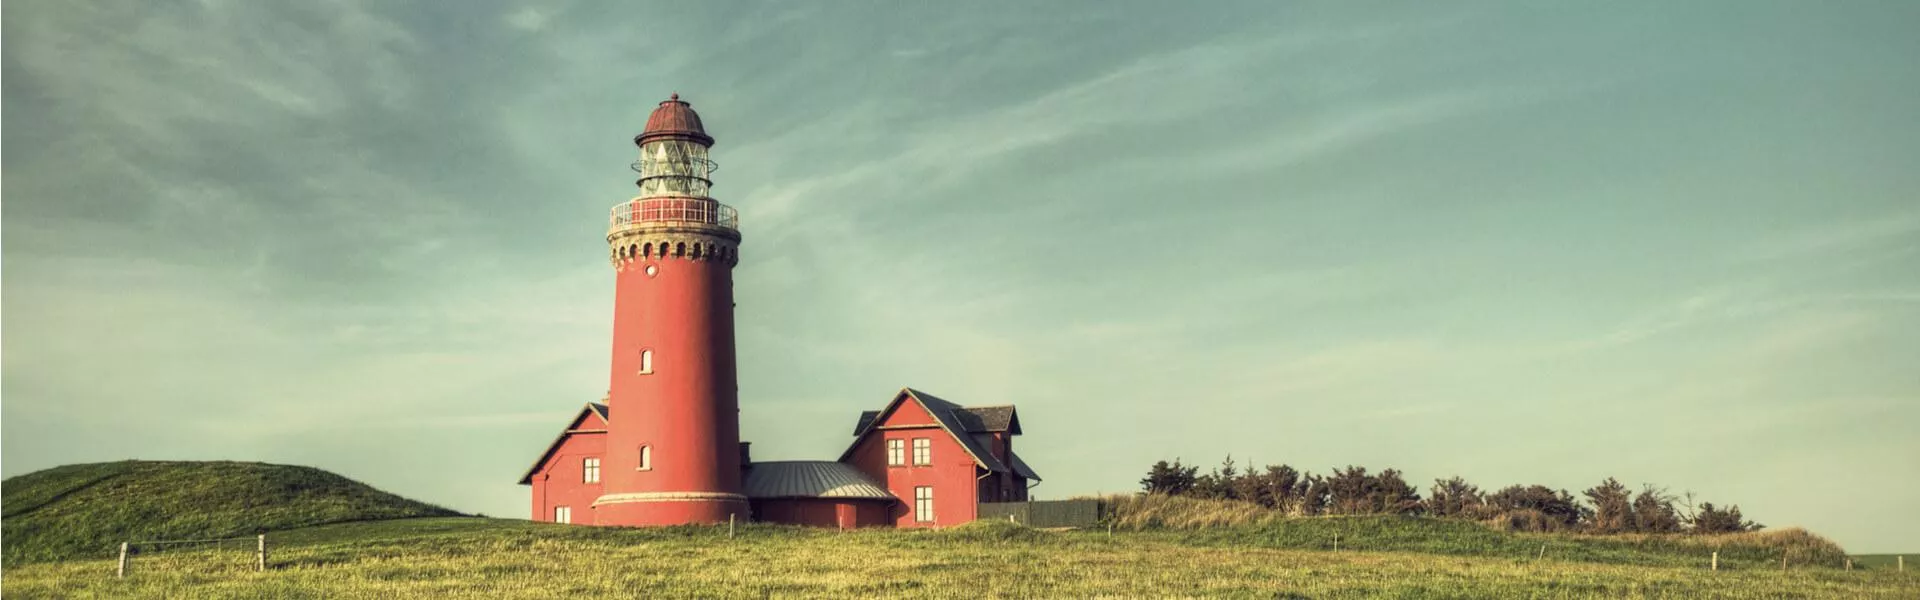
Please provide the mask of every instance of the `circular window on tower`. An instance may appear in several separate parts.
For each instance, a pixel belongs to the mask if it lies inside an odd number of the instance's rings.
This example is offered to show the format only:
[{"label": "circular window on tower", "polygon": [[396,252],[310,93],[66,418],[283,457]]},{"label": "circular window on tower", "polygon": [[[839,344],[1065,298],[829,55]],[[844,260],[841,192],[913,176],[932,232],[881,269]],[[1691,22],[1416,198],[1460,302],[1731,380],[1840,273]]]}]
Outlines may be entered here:
[{"label": "circular window on tower", "polygon": [[657,275],[658,270],[656,265],[652,265],[650,264],[645,267],[644,271],[647,276],[652,277]]}]

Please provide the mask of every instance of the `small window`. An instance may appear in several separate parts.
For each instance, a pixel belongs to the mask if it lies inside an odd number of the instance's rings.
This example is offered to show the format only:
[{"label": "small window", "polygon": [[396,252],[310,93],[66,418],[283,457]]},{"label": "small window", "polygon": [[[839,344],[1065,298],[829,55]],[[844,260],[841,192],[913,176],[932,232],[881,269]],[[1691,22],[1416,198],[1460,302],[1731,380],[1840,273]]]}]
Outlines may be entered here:
[{"label": "small window", "polygon": [[929,438],[913,438],[913,461],[915,466],[922,466],[931,465],[931,446]]},{"label": "small window", "polygon": [[890,466],[905,466],[905,444],[904,440],[896,439],[889,439],[887,442],[887,464]]},{"label": "small window", "polygon": [[929,486],[917,486],[915,490],[915,521],[925,523],[934,522],[933,497],[933,488]]},{"label": "small window", "polygon": [[653,351],[650,349],[641,350],[640,357],[640,367],[638,371],[639,374],[649,374],[653,373]]},{"label": "small window", "polygon": [[641,445],[639,449],[638,463],[637,470],[651,470],[651,450],[649,445]]},{"label": "small window", "polygon": [[596,457],[583,458],[583,483],[600,483],[600,459]]},{"label": "small window", "polygon": [[570,507],[564,506],[555,506],[554,511],[553,523],[571,523],[570,512]]}]

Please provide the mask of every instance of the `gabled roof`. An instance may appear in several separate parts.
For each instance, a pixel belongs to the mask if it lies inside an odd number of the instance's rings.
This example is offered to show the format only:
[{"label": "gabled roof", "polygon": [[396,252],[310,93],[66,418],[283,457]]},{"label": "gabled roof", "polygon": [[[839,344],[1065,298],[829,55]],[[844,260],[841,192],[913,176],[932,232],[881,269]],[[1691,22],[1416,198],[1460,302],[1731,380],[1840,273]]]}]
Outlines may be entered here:
[{"label": "gabled roof", "polygon": [[792,498],[855,498],[895,500],[895,496],[882,486],[877,484],[850,464],[828,461],[771,461],[752,463],[746,472],[743,486],[745,495],[751,499]]},{"label": "gabled roof", "polygon": [[[916,402],[967,451],[979,466],[993,472],[1008,472],[1009,468],[969,435],[970,430],[959,414],[968,409],[927,393],[909,388],[903,388],[886,407],[869,417],[867,413],[863,413],[855,434],[856,439],[841,456],[839,460],[844,461],[849,457],[865,435],[873,430],[902,403],[910,399]],[[1011,415],[1010,405],[1007,412]]]},{"label": "gabled roof", "polygon": [[571,420],[566,428],[554,439],[533,464],[518,483],[522,485],[530,485],[532,476],[544,465],[559,448],[567,436],[578,431],[579,426],[583,424],[589,414],[598,416],[603,423],[610,423],[609,408],[606,404],[590,402]]},{"label": "gabled roof", "polygon": [[[1006,432],[1010,435],[1021,435],[1021,430],[1014,405],[979,407],[960,407],[953,412],[957,422],[961,424],[963,430],[970,433],[995,432]],[[873,421],[880,415],[882,411],[863,411],[859,417],[854,432],[856,436],[862,434]]]},{"label": "gabled roof", "polygon": [[1014,473],[1022,477],[1036,481],[1041,481],[1041,478],[1015,453],[1009,450],[1009,461]]},{"label": "gabled roof", "polygon": [[964,407],[956,411],[956,415],[968,432],[1005,432],[1012,436],[1022,434],[1014,405],[1000,405],[1002,406]]}]

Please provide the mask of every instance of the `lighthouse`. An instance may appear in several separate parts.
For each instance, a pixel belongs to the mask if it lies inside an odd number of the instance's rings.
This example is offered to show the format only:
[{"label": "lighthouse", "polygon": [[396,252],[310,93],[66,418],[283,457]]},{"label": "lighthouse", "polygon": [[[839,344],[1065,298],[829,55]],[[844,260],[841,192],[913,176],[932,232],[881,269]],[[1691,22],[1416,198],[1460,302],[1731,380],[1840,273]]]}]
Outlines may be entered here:
[{"label": "lighthouse", "polygon": [[720,522],[748,518],[748,504],[742,489],[732,278],[740,237],[736,210],[711,198],[712,174],[717,166],[708,156],[714,141],[705,131],[699,115],[676,93],[653,110],[642,133],[633,138],[637,148],[638,195],[611,208],[606,238],[616,282],[604,457],[598,473],[603,491],[592,503],[596,523],[607,525],[665,525]]},{"label": "lighthouse", "polygon": [[611,208],[606,239],[616,284],[607,398],[581,406],[518,481],[530,487],[532,519],[551,523],[647,526],[756,521],[847,528],[876,526],[942,527],[974,520],[988,502],[1024,502],[1040,478],[1011,447],[1023,428],[1013,405],[961,406],[920,390],[901,388],[879,410],[857,413],[852,442],[837,460],[750,461],[740,440],[732,281],[741,239],[735,210],[711,198],[713,140],[690,105],[675,94],[655,108],[634,142],[638,148],[636,196]]}]

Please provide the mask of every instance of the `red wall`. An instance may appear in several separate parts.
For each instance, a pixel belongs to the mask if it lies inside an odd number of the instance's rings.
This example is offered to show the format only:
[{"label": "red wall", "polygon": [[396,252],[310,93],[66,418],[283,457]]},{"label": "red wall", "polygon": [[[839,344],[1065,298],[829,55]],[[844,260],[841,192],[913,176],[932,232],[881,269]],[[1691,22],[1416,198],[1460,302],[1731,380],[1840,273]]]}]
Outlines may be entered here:
[{"label": "red wall", "polygon": [[[980,470],[963,447],[933,420],[915,400],[907,399],[880,423],[880,427],[921,426],[909,429],[876,429],[868,433],[856,446],[848,461],[875,481],[883,483],[900,501],[891,508],[892,523],[899,527],[951,526],[972,521],[976,518],[978,486],[976,478]],[[915,489],[919,486],[933,486],[935,522],[923,523],[915,521],[914,505]],[[931,466],[913,466],[912,438],[931,439]],[[905,466],[888,467],[886,463],[886,443],[887,439],[902,439],[905,449]]]},{"label": "red wall", "polygon": [[828,527],[848,528],[892,525],[888,501],[825,498],[759,499],[752,502],[753,518],[762,522]]},{"label": "red wall", "polygon": [[602,481],[605,482],[606,466],[604,457],[607,437],[605,433],[570,433],[554,454],[548,458],[532,478],[532,518],[536,521],[549,522],[553,520],[553,508],[557,506],[570,506],[571,521],[576,524],[596,524],[593,502],[602,494],[603,483],[583,483],[583,459],[589,457],[602,457]]},{"label": "red wall", "polygon": [[[625,262],[617,276],[609,402],[613,414],[618,415],[609,434],[606,476],[607,494],[691,492],[709,494],[737,494],[741,492],[731,266],[722,260],[658,256]],[[708,500],[602,504],[599,511],[603,524],[647,525],[726,521],[730,512],[746,516],[745,498]],[[641,445],[651,446],[651,470],[637,470]],[[639,374],[642,350],[652,349],[652,374]],[[647,275],[649,265],[657,271]]]}]

